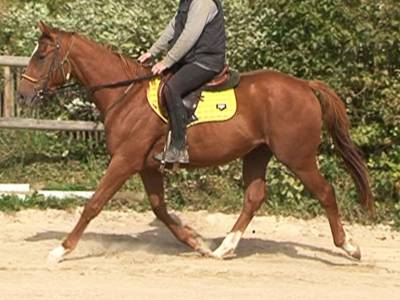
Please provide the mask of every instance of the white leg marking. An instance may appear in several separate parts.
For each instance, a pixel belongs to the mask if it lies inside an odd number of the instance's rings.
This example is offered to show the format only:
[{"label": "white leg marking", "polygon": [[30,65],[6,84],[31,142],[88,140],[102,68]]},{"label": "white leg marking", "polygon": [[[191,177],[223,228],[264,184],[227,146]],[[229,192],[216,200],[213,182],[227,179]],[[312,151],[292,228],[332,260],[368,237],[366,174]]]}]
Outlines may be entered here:
[{"label": "white leg marking", "polygon": [[52,265],[59,263],[62,259],[69,251],[67,250],[62,246],[58,246],[49,253],[48,258],[48,263]]},{"label": "white leg marking", "polygon": [[224,240],[218,248],[213,252],[213,256],[221,259],[229,257],[234,255],[234,252],[237,247],[240,240],[244,232],[238,231],[234,232],[232,232],[227,235]]},{"label": "white leg marking", "polygon": [[347,234],[346,232],[345,241],[341,248],[352,257],[360,260],[361,258],[361,252],[359,246],[354,243],[351,237],[348,233]]}]

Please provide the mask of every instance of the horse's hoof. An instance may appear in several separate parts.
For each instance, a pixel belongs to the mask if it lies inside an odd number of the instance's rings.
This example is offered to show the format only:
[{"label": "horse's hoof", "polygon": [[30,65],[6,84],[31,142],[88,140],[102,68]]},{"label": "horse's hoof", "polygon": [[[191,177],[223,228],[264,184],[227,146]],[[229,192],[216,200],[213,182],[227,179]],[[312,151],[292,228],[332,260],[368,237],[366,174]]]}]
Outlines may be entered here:
[{"label": "horse's hoof", "polygon": [[212,256],[213,258],[222,260],[231,259],[236,257],[236,255],[233,249],[226,251],[222,253],[223,252],[218,251],[214,251],[212,254]]},{"label": "horse's hoof", "polygon": [[236,256],[235,251],[241,238],[243,233],[241,231],[238,231],[234,232],[230,232],[225,238],[221,244],[213,253],[213,257],[219,259],[227,259],[232,258]]},{"label": "horse's hoof", "polygon": [[49,253],[47,261],[49,265],[55,265],[59,263],[63,258],[67,252],[67,250],[62,246],[58,246]]},{"label": "horse's hoof", "polygon": [[189,246],[195,251],[203,256],[210,257],[212,256],[212,252],[208,245],[203,239],[200,234],[198,234],[195,230],[190,227],[186,225],[185,224],[184,228],[190,235],[191,237],[188,243]]},{"label": "horse's hoof", "polygon": [[196,238],[197,246],[195,249],[195,251],[199,253],[203,256],[208,257],[213,257],[211,249],[209,247],[203,239],[199,237]]},{"label": "horse's hoof", "polygon": [[358,260],[361,260],[361,254],[360,247],[354,243],[352,239],[346,237],[346,239],[344,243],[341,247],[347,254],[354,258]]},{"label": "horse's hoof", "polygon": [[194,250],[199,253],[201,255],[205,257],[213,257],[212,251],[209,248],[201,247]]}]

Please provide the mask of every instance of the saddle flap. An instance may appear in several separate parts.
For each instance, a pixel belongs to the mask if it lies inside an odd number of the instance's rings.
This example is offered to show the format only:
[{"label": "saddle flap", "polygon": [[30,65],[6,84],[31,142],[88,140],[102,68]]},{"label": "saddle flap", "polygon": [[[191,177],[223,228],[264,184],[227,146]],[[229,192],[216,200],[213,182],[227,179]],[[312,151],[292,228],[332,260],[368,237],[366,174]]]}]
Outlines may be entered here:
[{"label": "saddle flap", "polygon": [[161,111],[161,112],[166,119],[168,115],[167,111],[166,100],[164,94],[164,88],[166,84],[167,81],[171,78],[172,74],[173,73],[169,73],[166,75],[161,77],[161,79],[160,83],[158,87],[158,93],[157,91],[158,97],[158,104]]},{"label": "saddle flap", "polygon": [[[188,127],[208,122],[222,122],[231,119],[236,113],[237,107],[235,89],[227,89],[225,90],[216,92],[202,91],[201,99],[196,106],[195,114],[193,114]],[[147,99],[150,107],[166,124],[168,121],[165,102],[160,107],[160,100],[159,96],[160,92],[160,79],[155,79],[149,83],[147,94]],[[186,105],[194,104],[190,100]],[[195,94],[192,95],[194,98]],[[186,102],[185,98],[184,102]]]}]

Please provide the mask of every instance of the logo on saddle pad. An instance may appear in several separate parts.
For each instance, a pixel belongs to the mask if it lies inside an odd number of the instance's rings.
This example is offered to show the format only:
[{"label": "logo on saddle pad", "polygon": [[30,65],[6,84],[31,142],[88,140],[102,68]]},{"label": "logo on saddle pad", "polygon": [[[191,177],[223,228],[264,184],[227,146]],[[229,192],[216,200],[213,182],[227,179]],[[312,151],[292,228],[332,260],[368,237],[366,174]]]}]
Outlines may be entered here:
[{"label": "logo on saddle pad", "polygon": [[[196,120],[189,124],[188,127],[202,123],[209,122],[222,122],[231,119],[235,114],[237,109],[236,96],[233,88],[227,90],[214,92],[204,91],[203,90],[200,102],[199,102],[194,114]],[[147,97],[149,104],[155,113],[165,122],[167,122],[167,118],[163,114],[159,106],[158,96],[158,92],[160,81],[158,78],[150,82],[147,94]]]}]

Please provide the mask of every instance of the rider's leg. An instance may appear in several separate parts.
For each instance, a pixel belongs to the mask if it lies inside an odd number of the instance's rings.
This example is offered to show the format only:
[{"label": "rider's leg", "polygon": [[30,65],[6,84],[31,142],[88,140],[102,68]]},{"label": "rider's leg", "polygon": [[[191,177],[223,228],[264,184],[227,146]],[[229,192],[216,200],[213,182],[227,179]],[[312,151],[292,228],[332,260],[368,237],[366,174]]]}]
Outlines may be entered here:
[{"label": "rider's leg", "polygon": [[167,102],[168,110],[168,114],[171,131],[171,141],[170,150],[180,150],[178,151],[186,150],[186,137],[185,137],[187,122],[188,124],[188,116],[185,108],[182,101],[180,100],[181,96],[168,84],[164,88],[164,94]]},{"label": "rider's leg", "polygon": [[[165,161],[172,163],[178,162],[183,163],[188,163],[188,157],[185,138],[186,134],[186,128],[188,116],[183,104],[183,98],[193,91],[199,88],[214,78],[216,74],[216,72],[204,69],[195,64],[186,64],[177,71],[166,84],[165,91],[165,95],[167,103],[171,129],[171,144],[165,156]],[[156,158],[160,159],[163,155],[157,155]]]}]

